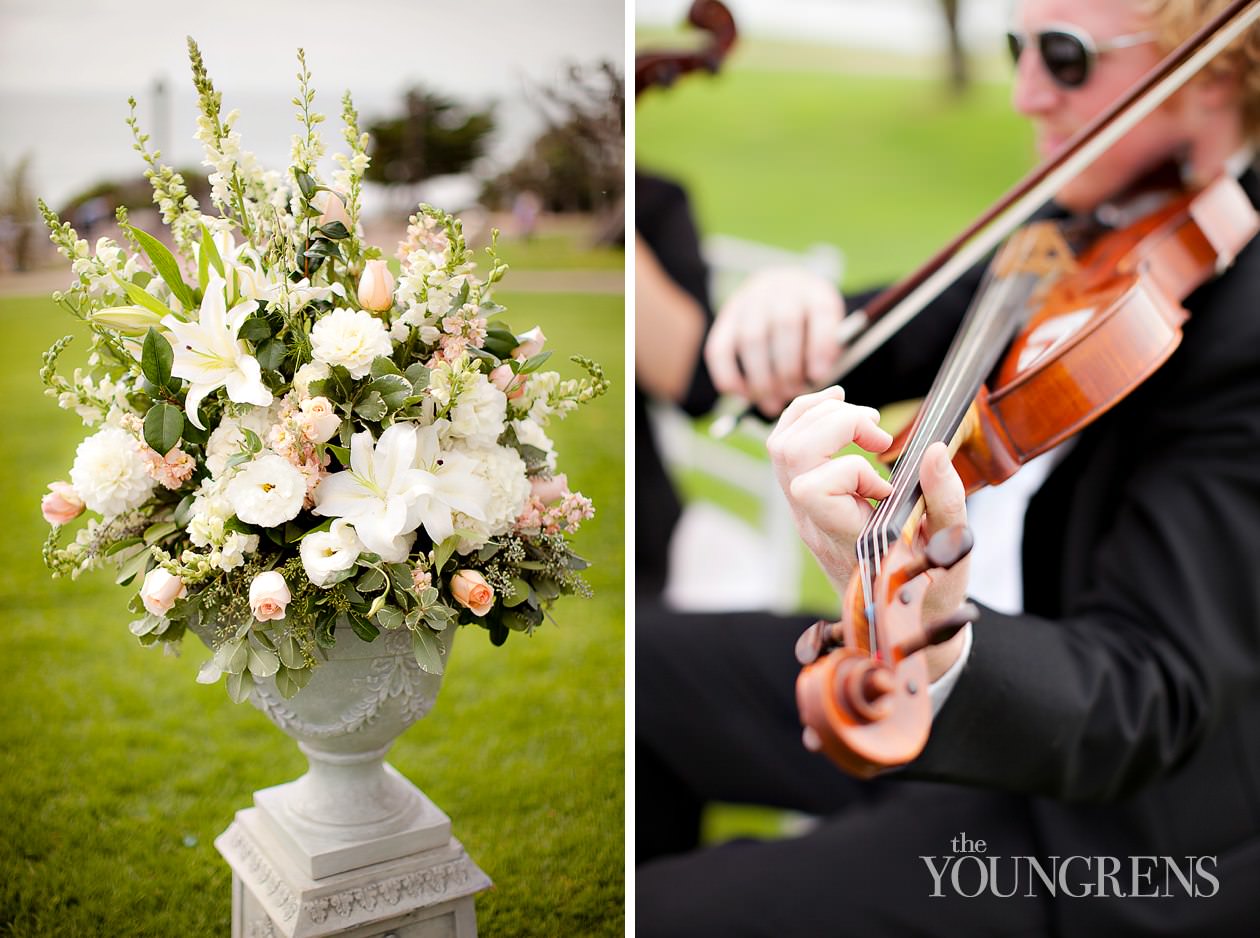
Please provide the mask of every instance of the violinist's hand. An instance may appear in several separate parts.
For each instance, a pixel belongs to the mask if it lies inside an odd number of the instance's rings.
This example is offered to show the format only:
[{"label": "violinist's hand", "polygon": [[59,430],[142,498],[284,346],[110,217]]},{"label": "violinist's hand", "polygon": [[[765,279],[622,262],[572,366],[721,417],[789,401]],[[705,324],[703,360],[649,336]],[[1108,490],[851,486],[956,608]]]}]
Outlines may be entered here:
[{"label": "violinist's hand", "polygon": [[882,499],[892,492],[889,483],[859,454],[832,456],[852,442],[872,453],[884,452],[892,443],[892,437],[878,425],[878,411],[845,402],[843,388],[833,387],[797,398],[786,409],[766,442],[778,482],[787,497],[798,532],[839,594],[843,595],[856,561],[855,552],[856,539],[873,511],[867,499]]},{"label": "violinist's hand", "polygon": [[[799,532],[839,595],[843,596],[856,562],[856,540],[873,511],[867,499],[883,499],[891,493],[891,487],[862,456],[851,454],[832,459],[833,454],[852,442],[872,453],[884,452],[893,441],[889,434],[877,426],[878,412],[845,402],[841,388],[833,388],[800,397],[787,407],[767,443],[779,483],[786,496]],[[940,530],[966,521],[965,491],[943,444],[933,444],[924,455],[920,476],[926,507],[919,534],[925,539]],[[924,622],[931,623],[953,612],[966,598],[968,563],[965,559],[946,572],[935,571],[924,604]],[[925,650],[930,680],[935,680],[957,660],[965,640],[963,631],[949,641]]]},{"label": "violinist's hand", "polygon": [[834,284],[804,269],[787,267],[762,270],[747,278],[720,310],[706,343],[705,360],[717,390],[746,398],[767,415],[778,414],[793,397],[828,382],[842,350],[835,337],[845,313],[844,303]]}]

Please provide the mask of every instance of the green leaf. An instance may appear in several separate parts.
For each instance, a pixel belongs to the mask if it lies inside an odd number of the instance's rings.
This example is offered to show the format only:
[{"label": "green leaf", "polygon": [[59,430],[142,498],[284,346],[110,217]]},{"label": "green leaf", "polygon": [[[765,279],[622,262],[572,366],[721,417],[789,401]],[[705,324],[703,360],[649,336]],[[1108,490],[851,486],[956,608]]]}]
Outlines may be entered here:
[{"label": "green leaf", "polygon": [[422,628],[413,633],[413,650],[418,665],[426,672],[436,675],[442,675],[444,668],[444,663],[442,659],[441,646],[437,638],[429,630]]},{"label": "green leaf", "polygon": [[500,622],[495,622],[489,624],[490,640],[495,647],[502,646],[506,641],[509,634],[508,628]]},{"label": "green leaf", "polygon": [[150,327],[145,336],[142,351],[141,367],[145,378],[158,388],[168,387],[172,378],[171,372],[173,364],[174,353],[169,341],[154,328]]},{"label": "green leaf", "polygon": [[413,393],[413,386],[404,376],[388,374],[378,377],[369,383],[365,389],[370,393],[375,393],[380,395],[388,411],[392,413],[402,407]]},{"label": "green leaf", "polygon": [[376,620],[382,628],[393,630],[402,627],[404,623],[404,613],[396,607],[390,606],[384,606],[376,614]]},{"label": "green leaf", "polygon": [[246,320],[238,333],[238,338],[246,340],[256,344],[270,338],[272,334],[272,327],[265,317],[255,315]]},{"label": "green leaf", "polygon": [[458,535],[453,535],[434,547],[434,567],[435,575],[439,575],[459,543],[460,539]]},{"label": "green leaf", "polygon": [[125,539],[115,542],[107,547],[102,553],[103,556],[111,556],[127,548],[136,546],[143,543],[142,539],[138,537],[130,537]]},{"label": "green leaf", "polygon": [[378,356],[371,362],[371,367],[370,374],[372,378],[378,378],[388,375],[396,375],[401,376],[402,374],[397,365],[389,358],[385,356]]},{"label": "green leaf", "polygon": [[114,279],[124,290],[133,303],[145,307],[160,316],[175,315],[173,310],[133,283],[126,281],[114,274]]},{"label": "green leaf", "polygon": [[295,178],[301,192],[305,200],[309,201],[315,194],[318,190],[318,185],[315,179],[307,173],[299,170],[295,170]]},{"label": "green leaf", "polygon": [[191,289],[184,283],[177,260],[167,247],[160,241],[141,229],[128,225],[128,229],[134,236],[151,261],[155,270],[169,286],[174,296],[178,298],[185,310],[194,308],[195,302]]},{"label": "green leaf", "polygon": [[350,467],[350,451],[348,448],[329,443],[323,444],[330,453],[335,456],[343,467]]},{"label": "green leaf", "polygon": [[230,698],[234,703],[242,703],[247,700],[253,685],[253,680],[249,677],[248,672],[229,674],[226,683],[227,691]]},{"label": "green leaf", "polygon": [[264,371],[278,371],[288,352],[284,343],[276,339],[269,339],[256,350],[255,355],[260,367]]},{"label": "green leaf", "polygon": [[143,573],[151,555],[146,551],[139,551],[136,555],[128,559],[121,567],[116,577],[116,583],[120,585],[128,585],[138,574]]},{"label": "green leaf", "polygon": [[280,661],[277,655],[268,649],[252,644],[248,645],[248,666],[250,673],[257,677],[266,677],[276,674],[280,666]]},{"label": "green leaf", "polygon": [[143,533],[143,539],[146,544],[153,544],[177,530],[177,525],[173,522],[157,522],[149,526]]},{"label": "green leaf", "polygon": [[380,421],[389,410],[380,392],[372,391],[362,400],[354,406],[354,412],[367,421],[372,422]]},{"label": "green leaf", "polygon": [[416,363],[406,368],[405,377],[412,383],[413,393],[419,394],[429,385],[430,369],[420,363]]},{"label": "green leaf", "polygon": [[519,369],[518,374],[527,374],[535,371],[552,356],[552,351],[544,351],[530,358],[523,363]]},{"label": "green leaf", "polygon": [[158,453],[164,456],[178,444],[181,437],[184,421],[183,412],[177,407],[164,401],[151,406],[145,417],[143,426],[145,442]]},{"label": "green leaf", "polygon": [[425,606],[430,606],[437,602],[439,597],[439,593],[436,587],[428,586],[419,592],[419,601]]},{"label": "green leaf", "polygon": [[328,223],[316,229],[327,237],[334,240],[339,240],[349,237],[349,232],[343,223],[335,220]]},{"label": "green leaf", "polygon": [[356,584],[359,592],[376,592],[382,589],[386,583],[386,579],[380,570],[376,568],[369,568],[359,579]]},{"label": "green leaf", "polygon": [[275,684],[277,689],[285,699],[292,699],[301,688],[291,676],[293,672],[286,668],[280,668],[275,675]]},{"label": "green leaf", "polygon": [[370,642],[375,640],[379,635],[379,629],[369,621],[356,613],[350,613],[348,617],[352,628],[356,635],[365,642]]},{"label": "green leaf", "polygon": [[502,597],[504,607],[514,607],[525,601],[529,594],[529,585],[520,577],[513,578],[513,592]]},{"label": "green leaf", "polygon": [[[304,668],[306,663],[296,640],[290,635],[282,639],[277,646],[277,652],[280,659],[286,669],[299,669]],[[276,675],[279,678],[283,671]]]},{"label": "green leaf", "polygon": [[206,226],[202,223],[201,228],[200,255],[206,257],[209,263],[221,277],[226,277],[224,263],[218,251],[211,234]]}]

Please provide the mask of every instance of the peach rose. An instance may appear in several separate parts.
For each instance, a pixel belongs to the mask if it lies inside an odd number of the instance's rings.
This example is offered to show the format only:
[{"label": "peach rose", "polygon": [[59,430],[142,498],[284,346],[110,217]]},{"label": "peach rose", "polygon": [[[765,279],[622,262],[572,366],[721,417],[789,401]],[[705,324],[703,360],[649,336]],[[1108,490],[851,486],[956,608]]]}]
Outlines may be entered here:
[{"label": "peach rose", "polygon": [[525,360],[538,354],[542,351],[545,341],[545,336],[540,327],[536,326],[532,329],[516,337],[519,343],[512,355],[519,360]]},{"label": "peach rose", "polygon": [[258,574],[251,583],[249,594],[250,606],[255,618],[261,622],[284,619],[287,605],[291,599],[291,594],[283,577],[279,572],[273,570]]},{"label": "peach rose", "polygon": [[48,485],[49,492],[41,500],[41,510],[44,518],[49,524],[64,525],[84,511],[86,506],[69,482],[57,481]]},{"label": "peach rose", "polygon": [[393,295],[395,280],[385,260],[368,260],[359,283],[357,295],[359,302],[363,309],[378,312],[389,310],[393,304]]},{"label": "peach rose", "polygon": [[568,492],[566,475],[559,474],[547,479],[536,477],[530,478],[531,493],[546,505],[562,497]]},{"label": "peach rose", "polygon": [[348,230],[350,227],[350,220],[343,201],[344,197],[343,193],[324,190],[319,190],[310,201],[312,206],[321,212],[316,224],[321,227],[335,221],[340,221]]},{"label": "peach rose", "polygon": [[514,374],[509,365],[503,364],[493,369],[488,376],[491,383],[497,388],[505,393],[506,397],[510,400],[518,399],[523,395],[525,386],[528,376]]},{"label": "peach rose", "polygon": [[475,615],[483,616],[492,608],[495,598],[494,592],[481,573],[473,570],[466,569],[455,572],[449,583],[451,592],[456,601],[472,611]]},{"label": "peach rose", "polygon": [[177,599],[184,597],[187,593],[186,587],[181,578],[173,575],[161,567],[157,567],[147,573],[143,582],[140,592],[142,602],[147,611],[156,616],[165,616]]}]

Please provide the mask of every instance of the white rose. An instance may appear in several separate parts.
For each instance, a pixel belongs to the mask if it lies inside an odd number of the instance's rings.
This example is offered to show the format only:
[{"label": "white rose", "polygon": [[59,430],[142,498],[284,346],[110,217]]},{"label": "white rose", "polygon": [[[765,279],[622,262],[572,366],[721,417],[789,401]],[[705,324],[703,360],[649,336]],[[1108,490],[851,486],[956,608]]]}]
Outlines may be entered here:
[{"label": "white rose", "polygon": [[451,436],[467,441],[471,446],[489,446],[494,444],[503,430],[506,416],[507,399],[503,392],[493,385],[486,376],[474,372],[466,377],[467,382],[461,390],[449,415]]},{"label": "white rose", "polygon": [[308,398],[310,394],[310,383],[327,378],[330,372],[329,365],[321,361],[314,361],[303,365],[296,371],[293,381],[293,388],[300,398]]},{"label": "white rose", "polygon": [[285,608],[291,600],[291,593],[281,573],[273,569],[257,575],[251,583],[249,591],[249,599],[252,613],[259,622],[285,619]]},{"label": "white rose", "polygon": [[147,573],[143,582],[140,593],[143,605],[148,612],[156,616],[165,616],[176,600],[187,595],[187,589],[181,578],[173,575],[161,567],[157,567]]},{"label": "white rose", "polygon": [[343,518],[336,518],[329,530],[307,534],[300,542],[300,556],[308,579],[317,587],[325,588],[333,574],[350,568],[363,550],[363,546],[350,523]]},{"label": "white rose", "polygon": [[306,480],[302,473],[285,458],[275,454],[267,454],[253,460],[240,469],[227,485],[226,494],[235,514],[241,521],[266,527],[274,527],[296,517],[301,511],[306,494]]},{"label": "white rose", "polygon": [[301,401],[299,422],[303,436],[311,442],[320,443],[328,441],[340,428],[341,418],[335,411],[330,401],[323,397],[314,397]]},{"label": "white rose", "polygon": [[391,340],[383,323],[368,313],[339,307],[315,324],[310,334],[313,358],[329,365],[340,365],[346,368],[354,378],[362,378],[369,373],[372,361],[377,357],[390,355],[392,351]]},{"label": "white rose", "polygon": [[140,506],[149,498],[157,482],[149,475],[141,446],[135,437],[118,427],[106,427],[80,443],[70,475],[72,486],[88,508],[108,519]]},{"label": "white rose", "polygon": [[512,421],[511,425],[515,432],[517,440],[522,444],[534,447],[546,453],[546,466],[549,473],[554,473],[557,463],[557,459],[552,440],[548,437],[541,426],[529,419]]}]

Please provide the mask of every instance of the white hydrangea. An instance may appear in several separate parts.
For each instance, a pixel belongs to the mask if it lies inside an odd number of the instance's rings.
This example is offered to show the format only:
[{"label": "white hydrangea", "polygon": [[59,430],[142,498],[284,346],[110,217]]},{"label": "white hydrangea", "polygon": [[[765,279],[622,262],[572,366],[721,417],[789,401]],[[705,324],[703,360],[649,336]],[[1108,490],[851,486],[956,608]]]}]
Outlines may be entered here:
[{"label": "white hydrangea", "polygon": [[139,441],[124,429],[109,426],[80,442],[70,474],[72,485],[89,509],[109,519],[140,506],[149,498],[156,484],[148,472]]},{"label": "white hydrangea", "polygon": [[392,351],[391,339],[383,323],[368,313],[339,307],[317,322],[311,332],[312,353],[315,360],[331,365],[340,365],[346,368],[354,378],[362,378],[369,373],[372,361],[379,356],[389,356]]},{"label": "white hydrangea", "polygon": [[557,466],[557,458],[553,442],[539,425],[532,420],[512,420],[511,425],[515,431],[516,438],[522,444],[534,447],[546,453],[546,467],[549,474],[554,474]]},{"label": "white hydrangea", "polygon": [[478,373],[470,373],[448,415],[451,424],[449,433],[453,438],[465,440],[470,446],[489,446],[494,444],[503,431],[506,417],[507,399],[503,392],[492,384],[487,377]]},{"label": "white hydrangea", "polygon": [[301,512],[307,490],[305,477],[288,459],[274,453],[267,453],[248,462],[227,482],[226,495],[236,516],[245,523],[274,527],[294,518]]},{"label": "white hydrangea", "polygon": [[526,474],[526,464],[514,448],[493,446],[455,450],[471,459],[472,475],[485,499],[485,521],[480,521],[458,511],[453,518],[455,529],[476,533],[474,538],[462,537],[457,549],[462,555],[482,547],[490,538],[507,533],[523,510],[531,492],[531,486]]}]

